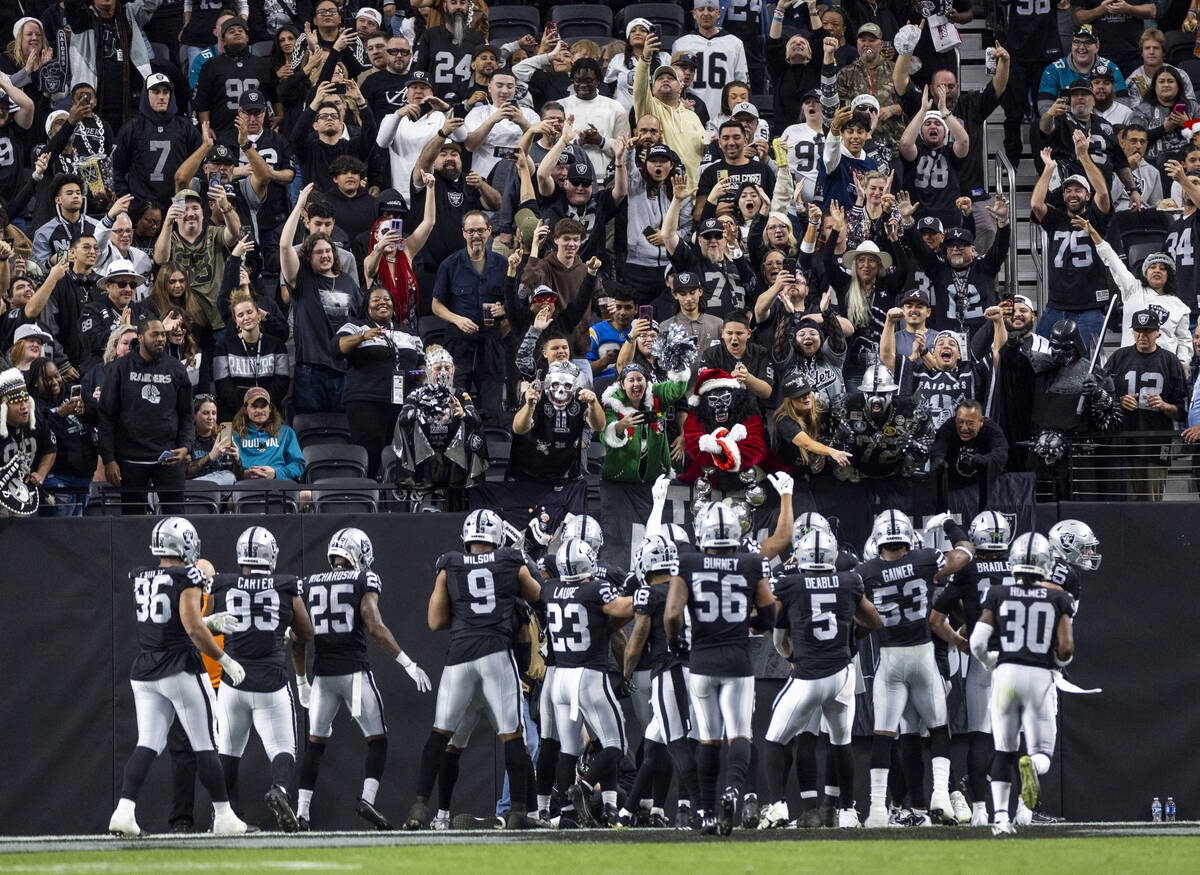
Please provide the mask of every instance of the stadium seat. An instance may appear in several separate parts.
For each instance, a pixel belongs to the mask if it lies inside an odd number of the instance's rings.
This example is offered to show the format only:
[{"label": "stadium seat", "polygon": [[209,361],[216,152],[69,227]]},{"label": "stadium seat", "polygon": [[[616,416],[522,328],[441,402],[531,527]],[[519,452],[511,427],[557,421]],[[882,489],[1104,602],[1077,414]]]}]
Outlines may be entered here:
[{"label": "stadium seat", "polygon": [[560,5],[552,7],[550,18],[559,24],[559,34],[562,39],[569,41],[581,38],[595,39],[597,35],[612,37],[613,12],[608,6],[598,4],[590,5]]},{"label": "stadium seat", "polygon": [[261,57],[270,57],[275,43],[271,40],[265,40],[252,43],[250,49],[251,54]]},{"label": "stadium seat", "polygon": [[302,448],[310,445],[329,444],[344,444],[349,443],[351,436],[350,428],[346,416],[340,413],[313,413],[311,414],[298,414],[293,418],[292,427]]},{"label": "stadium seat", "polygon": [[220,499],[222,487],[209,481],[191,480],[185,483],[184,497],[185,513],[191,515],[219,514],[221,512]]},{"label": "stadium seat", "polygon": [[489,42],[498,45],[517,40],[526,34],[538,36],[541,29],[540,11],[534,6],[518,5],[504,5],[488,7]]},{"label": "stadium seat", "polygon": [[685,13],[680,5],[669,3],[641,3],[627,6],[624,11],[624,22],[627,23],[635,18],[644,18],[661,26],[664,39],[669,37],[673,38],[682,35],[686,30],[686,22]]},{"label": "stadium seat", "polygon": [[88,503],[84,510],[84,516],[112,516],[121,514],[120,499],[120,491],[106,483],[94,482],[92,486]]},{"label": "stadium seat", "polygon": [[1166,34],[1167,44],[1165,55],[1165,61],[1173,65],[1178,65],[1188,59],[1192,58],[1196,39],[1195,35],[1176,30]]},{"label": "stadium seat", "polygon": [[1153,253],[1163,251],[1165,240],[1165,234],[1153,231],[1132,231],[1122,235],[1122,241],[1125,249],[1126,265],[1135,276],[1141,277],[1141,265],[1147,256]]},{"label": "stadium seat", "polygon": [[319,444],[306,446],[302,448],[306,462],[305,481],[311,484],[323,479],[334,477],[365,477],[368,464],[367,452],[363,447],[353,444]]},{"label": "stadium seat", "polygon": [[1200,79],[1200,58],[1190,57],[1183,60],[1177,65],[1188,77],[1192,83],[1194,88],[1199,87]]},{"label": "stadium seat", "polygon": [[313,484],[312,495],[315,513],[377,513],[379,509],[380,488],[376,481],[362,477],[332,477],[319,480]]},{"label": "stadium seat", "polygon": [[233,512],[239,514],[251,514],[260,515],[274,513],[295,513],[298,509],[294,483],[271,480],[245,480],[232,487]]}]

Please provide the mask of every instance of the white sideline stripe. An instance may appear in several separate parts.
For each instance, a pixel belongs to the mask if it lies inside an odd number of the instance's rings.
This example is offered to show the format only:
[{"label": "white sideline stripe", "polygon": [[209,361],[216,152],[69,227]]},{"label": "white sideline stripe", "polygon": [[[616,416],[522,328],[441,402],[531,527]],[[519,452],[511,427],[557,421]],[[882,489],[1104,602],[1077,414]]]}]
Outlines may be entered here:
[{"label": "white sideline stripe", "polygon": [[187,871],[201,872],[217,870],[228,871],[233,870],[338,871],[359,871],[363,866],[356,864],[342,864],[320,861],[267,861],[240,863],[228,861],[166,863],[162,861],[140,864],[132,864],[125,862],[85,861],[42,865],[32,864],[0,865],[0,872],[72,873],[79,872],[106,872],[111,871],[134,872]]}]

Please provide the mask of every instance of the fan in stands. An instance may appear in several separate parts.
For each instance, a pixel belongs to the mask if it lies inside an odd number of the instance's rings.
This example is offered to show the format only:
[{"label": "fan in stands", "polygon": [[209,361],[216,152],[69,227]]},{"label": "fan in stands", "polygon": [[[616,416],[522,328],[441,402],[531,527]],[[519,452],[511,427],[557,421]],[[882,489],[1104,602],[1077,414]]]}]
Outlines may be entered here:
[{"label": "fan in stands", "polygon": [[689,400],[692,411],[685,423],[684,433],[689,464],[681,479],[688,482],[696,481],[708,467],[734,473],[752,468],[766,457],[766,445],[762,420],[755,399],[742,383],[723,370],[712,368],[701,370],[696,382],[696,392]]}]

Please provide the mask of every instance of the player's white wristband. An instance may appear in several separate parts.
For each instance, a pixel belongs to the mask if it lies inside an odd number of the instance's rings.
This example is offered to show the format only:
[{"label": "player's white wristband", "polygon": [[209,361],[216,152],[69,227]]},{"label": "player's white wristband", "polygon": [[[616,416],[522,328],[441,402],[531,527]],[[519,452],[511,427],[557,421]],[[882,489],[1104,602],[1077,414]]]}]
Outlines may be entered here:
[{"label": "player's white wristband", "polygon": [[407,670],[415,664],[402,649],[398,654],[395,661]]},{"label": "player's white wristband", "polygon": [[1056,665],[1060,668],[1064,668],[1068,666],[1073,660],[1073,655],[1064,660],[1060,659],[1056,653],[1054,657],[1054,661]]}]

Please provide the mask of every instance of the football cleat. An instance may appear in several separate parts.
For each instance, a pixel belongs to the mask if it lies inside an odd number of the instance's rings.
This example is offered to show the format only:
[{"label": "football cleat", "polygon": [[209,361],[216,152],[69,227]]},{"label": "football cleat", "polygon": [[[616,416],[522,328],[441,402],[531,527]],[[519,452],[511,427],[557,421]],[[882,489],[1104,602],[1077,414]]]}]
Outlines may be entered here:
[{"label": "football cleat", "polygon": [[699,814],[700,826],[700,832],[705,835],[718,835],[718,828],[717,817],[700,810]]},{"label": "football cleat", "polygon": [[929,813],[932,821],[942,825],[956,825],[958,821],[952,802],[948,793],[943,791],[934,793],[931,798]]},{"label": "football cleat", "polygon": [[1033,812],[1024,804],[1023,800],[1018,799],[1017,809],[1014,819],[1015,824],[1019,826],[1028,826],[1032,824]]},{"label": "football cleat", "polygon": [[651,809],[639,806],[636,812],[631,816],[632,826],[640,828],[645,828],[650,825],[651,813]]},{"label": "football cleat", "polygon": [[888,821],[887,825],[890,827],[906,827],[912,816],[912,810],[905,808],[893,807],[888,810]]},{"label": "football cleat", "polygon": [[178,834],[191,833],[194,826],[193,821],[189,818],[181,818],[173,820],[169,823],[169,832]]},{"label": "football cleat", "polygon": [[621,815],[616,806],[611,804],[603,804],[602,825],[614,829],[627,829],[632,821],[631,817],[627,821]]},{"label": "football cleat", "polygon": [[837,814],[837,827],[841,829],[852,828],[859,828],[862,826],[857,809],[851,806],[850,808],[840,809]]},{"label": "football cleat", "polygon": [[481,830],[504,829],[504,820],[496,816],[482,817],[466,814],[460,814],[452,818],[451,826],[453,830],[476,831]]},{"label": "football cleat", "polygon": [[435,831],[447,831],[451,829],[451,821],[449,813],[443,813],[439,812],[434,818],[430,826]]},{"label": "football cleat", "polygon": [[504,828],[510,830],[522,830],[539,829],[544,828],[540,818],[530,816],[525,810],[511,809],[508,814],[504,824]]},{"label": "football cleat", "polygon": [[1035,826],[1040,825],[1052,825],[1065,822],[1065,818],[1049,815],[1039,810],[1033,810],[1030,816],[1030,824]]},{"label": "football cleat", "polygon": [[566,830],[581,829],[581,824],[575,816],[575,811],[561,813],[558,817],[552,819],[551,824],[552,828],[560,830]]},{"label": "football cleat", "polygon": [[221,836],[230,835],[239,835],[244,834],[248,831],[247,826],[231,809],[223,814],[215,814],[212,829],[212,834]]},{"label": "football cleat", "polygon": [[298,832],[300,828],[297,818],[288,801],[286,790],[277,786],[272,786],[264,796],[264,800],[274,815],[281,830],[288,833]]},{"label": "football cleat", "polygon": [[822,794],[822,800],[818,809],[821,821],[821,825],[825,827],[832,827],[836,826],[838,806],[840,798]]},{"label": "football cleat", "polygon": [[382,831],[389,831],[394,829],[394,827],[381,812],[376,809],[374,805],[360,798],[356,808],[356,815],[370,823],[376,829]]},{"label": "football cleat", "polygon": [[302,832],[307,832],[312,830],[310,819],[304,816],[298,816],[297,820],[298,826],[298,830]]},{"label": "football cleat", "polygon": [[993,836],[998,837],[1009,835],[1014,835],[1016,832],[1015,828],[1007,816],[997,817],[992,826],[992,832]]},{"label": "football cleat", "polygon": [[647,828],[658,829],[668,828],[671,824],[664,813],[652,811],[646,824]]},{"label": "football cleat", "polygon": [[717,817],[716,815],[718,834],[724,836],[730,835],[732,831],[735,812],[740,793],[728,786],[718,801]]},{"label": "football cleat", "polygon": [[910,812],[907,822],[904,826],[911,827],[929,827],[933,826],[933,821],[929,812],[915,809]]},{"label": "football cleat", "polygon": [[988,813],[986,804],[980,804],[972,808],[971,817],[969,824],[972,827],[984,827],[989,825]]},{"label": "football cleat", "polygon": [[970,823],[971,817],[971,810],[962,792],[957,790],[950,793],[950,803],[957,823],[963,825]]},{"label": "football cleat", "polygon": [[566,793],[569,804],[573,807],[580,827],[585,828],[598,828],[602,826],[593,815],[588,806],[588,801],[582,786],[577,783],[570,786]]},{"label": "football cleat", "polygon": [[124,811],[119,807],[110,818],[108,830],[112,835],[119,837],[137,837],[141,835],[141,829],[137,822],[133,811]]},{"label": "football cleat", "polygon": [[675,829],[683,831],[689,831],[695,829],[693,810],[688,806],[677,806]]},{"label": "football cleat", "polygon": [[817,807],[806,809],[798,819],[798,827],[807,829],[820,828],[824,825],[821,813]]},{"label": "football cleat", "polygon": [[769,803],[761,809],[757,829],[762,830],[768,830],[782,828],[787,826],[789,818],[788,806],[785,799],[777,802]]},{"label": "football cleat", "polygon": [[745,829],[756,829],[760,820],[760,808],[757,795],[753,793],[749,793],[744,796],[742,806],[741,827]]},{"label": "football cleat", "polygon": [[1020,758],[1018,765],[1021,781],[1021,787],[1020,796],[1026,807],[1032,811],[1037,807],[1040,791],[1040,779],[1029,755],[1025,755]]},{"label": "football cleat", "polygon": [[421,830],[426,828],[429,822],[430,816],[429,810],[427,802],[418,799],[411,807],[408,817],[405,822],[403,828],[406,830]]},{"label": "football cleat", "polygon": [[866,828],[881,828],[889,826],[889,813],[886,807],[882,805],[871,805],[869,809],[868,816],[864,824]]}]

